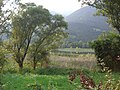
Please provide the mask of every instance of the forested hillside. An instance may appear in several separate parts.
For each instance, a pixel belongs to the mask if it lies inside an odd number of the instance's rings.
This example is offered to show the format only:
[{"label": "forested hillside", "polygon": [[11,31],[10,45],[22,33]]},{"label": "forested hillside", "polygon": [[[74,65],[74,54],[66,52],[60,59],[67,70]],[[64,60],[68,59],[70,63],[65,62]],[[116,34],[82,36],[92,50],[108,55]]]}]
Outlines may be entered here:
[{"label": "forested hillside", "polygon": [[84,7],[74,12],[70,15],[66,17],[66,21],[68,22],[68,31],[70,35],[70,42],[71,40],[74,41],[81,41],[79,40],[86,41],[90,41],[96,39],[98,36],[99,35],[103,32],[105,32],[111,29],[107,26],[109,26],[106,21],[107,19],[106,17],[100,16],[95,16],[96,10],[95,8],[88,6],[86,7]]}]

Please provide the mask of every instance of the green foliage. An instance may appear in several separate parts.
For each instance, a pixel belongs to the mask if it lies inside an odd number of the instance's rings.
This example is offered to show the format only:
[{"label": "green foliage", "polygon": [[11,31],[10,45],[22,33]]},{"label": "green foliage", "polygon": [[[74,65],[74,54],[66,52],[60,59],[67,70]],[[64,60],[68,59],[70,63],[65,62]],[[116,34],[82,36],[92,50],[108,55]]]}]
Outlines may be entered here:
[{"label": "green foliage", "polygon": [[0,90],[3,90],[3,86],[2,88],[3,82],[1,81],[3,77],[3,76],[0,72]]},{"label": "green foliage", "polygon": [[43,25],[47,25],[45,24],[48,23],[50,15],[49,11],[46,9],[45,9],[41,6],[36,6],[35,4],[31,3],[27,4],[20,4],[18,11],[18,13],[14,13],[12,17],[12,24],[13,26],[11,34],[11,38],[9,40],[12,42],[9,42],[9,46],[8,47],[10,48],[8,48],[13,54],[15,60],[18,64],[21,70],[23,67],[23,61],[24,61],[28,51],[29,47],[32,42],[33,37],[34,37],[38,30],[40,30]]},{"label": "green foliage", "polygon": [[103,85],[101,82],[101,87],[99,83],[99,85],[101,89],[102,90],[110,89],[111,90],[119,90],[120,88],[120,80],[118,80],[120,79],[116,80],[113,78],[111,70],[106,69],[108,70],[105,72],[107,72],[105,76],[105,81]]},{"label": "green foliage", "polygon": [[118,0],[95,0],[95,2],[93,6],[97,7],[98,9],[98,13],[102,14],[104,16],[108,17],[108,23],[110,23],[116,30],[117,28],[117,30],[120,34],[120,16],[119,18],[120,14],[119,16],[120,10],[120,1]]},{"label": "green foliage", "polygon": [[99,65],[102,66],[101,64],[105,64],[106,67],[110,67],[108,68],[111,69],[114,71],[119,71],[120,69],[120,35],[115,33],[110,32],[110,33],[107,34],[103,33],[96,41],[92,42],[91,47],[92,45],[92,47],[95,51],[96,57],[97,55],[97,60]]},{"label": "green foliage", "polygon": [[41,25],[41,27],[37,30],[35,31],[34,36],[32,39],[32,43],[30,48],[29,51],[29,55],[31,59],[29,59],[33,61],[34,70],[36,67],[36,65],[38,61],[44,61],[48,64],[49,51],[53,50],[51,49],[55,49],[57,48],[63,43],[63,39],[67,37],[67,33],[63,30],[67,29],[67,24],[64,20],[64,18],[60,15],[51,15],[49,19],[51,20],[47,22],[50,22],[45,24],[46,25]]},{"label": "green foliage", "polygon": [[[20,0],[0,0],[0,35],[6,33],[8,34],[9,31],[11,26],[11,22],[10,18],[12,15],[12,10],[15,10]],[[8,6],[12,7],[10,8],[6,7]],[[4,8],[4,9],[3,10],[3,8]]]},{"label": "green foliage", "polygon": [[120,88],[120,82],[119,77],[116,81],[115,79],[112,75],[112,72],[106,68],[104,66],[106,73],[103,74],[105,74],[104,78],[104,82],[103,83],[103,78],[99,79],[99,81],[95,82],[95,79],[91,78],[93,77],[88,77],[90,76],[84,73],[85,72],[78,71],[74,71],[69,75],[69,79],[71,84],[74,85],[75,81],[74,83],[74,79],[76,79],[78,75],[80,78],[79,77],[81,85],[79,88],[81,89],[85,88],[83,89],[87,90],[85,89],[90,90],[119,90]]},{"label": "green foliage", "polygon": [[70,71],[74,70],[72,69],[62,68],[50,67],[52,68],[48,67],[50,68],[44,68],[38,69],[36,73],[42,75],[68,75]]},{"label": "green foliage", "polygon": [[10,0],[0,0],[0,73],[3,68],[6,61],[6,59],[8,56],[8,54],[6,50],[3,46],[4,39],[6,39],[8,32],[9,28],[10,30],[9,26],[10,28],[10,23],[11,9],[5,9],[6,5],[9,4],[10,4],[12,8],[13,3],[14,5],[18,2],[20,1],[14,0],[16,1],[13,0],[11,3]]},{"label": "green foliage", "polygon": [[7,65],[7,59],[8,53],[2,46],[1,44],[0,49],[0,73],[2,71],[5,65],[6,63]]},{"label": "green foliage", "polygon": [[[33,59],[33,63],[34,69],[35,69],[37,62],[43,60],[41,59],[45,59],[47,63],[47,55],[49,55],[45,53],[47,53],[52,49],[58,48],[61,44],[63,40],[63,39],[67,37],[67,33],[63,31],[67,28],[67,23],[65,22],[63,17],[60,15],[51,15],[49,11],[41,6],[37,6],[33,3],[29,3],[23,4],[20,3],[17,9],[17,12],[14,12],[12,16],[11,15],[12,25],[12,30],[10,36],[10,37],[8,40],[8,44],[6,47],[13,55],[15,61],[18,63],[20,70],[23,68],[23,63],[27,55],[32,61]],[[29,52],[29,56],[28,54]]]},{"label": "green foliage", "polygon": [[34,84],[28,84],[28,89],[37,90],[44,90],[42,86],[43,85],[40,85],[36,83]]},{"label": "green foliage", "polygon": [[1,18],[0,23],[0,36],[4,31],[5,33],[5,30],[7,26],[7,22],[9,19],[9,15],[7,16],[8,15],[5,16],[6,13],[7,15],[9,11],[10,12],[9,10],[4,10],[3,12],[2,8],[4,8],[6,4],[7,3],[3,3],[7,1],[5,0],[0,0],[0,20]]},{"label": "green foliage", "polygon": [[4,66],[6,61],[5,56],[4,54],[0,52],[0,72],[2,70]]},{"label": "green foliage", "polygon": [[[45,75],[31,74],[27,73],[22,75],[20,74],[16,74],[18,73],[14,74],[7,73],[3,75],[2,78],[0,76],[3,90],[34,90],[34,88],[42,88],[44,90],[50,90],[48,89],[52,90],[50,89],[53,88],[53,90],[76,90],[74,89],[80,90],[84,89],[78,86],[81,86],[79,77],[77,77],[73,84],[70,84],[68,80],[68,76],[66,75],[52,75],[48,74],[50,75]],[[88,71],[84,71],[87,72],[87,75],[91,76],[96,83],[99,84],[99,81],[102,80],[103,82],[103,83],[107,81],[108,80],[110,79],[107,79],[106,81],[105,76],[107,74],[103,73]],[[119,80],[120,80],[120,76],[119,78],[120,73],[113,73],[112,75],[116,83],[118,79]],[[116,86],[115,84],[114,86]],[[104,88],[103,90],[105,90]],[[78,88],[80,89],[77,89]]]},{"label": "green foliage", "polygon": [[54,76],[48,75],[39,75],[27,74],[23,75],[17,74],[10,74],[8,73],[4,75],[2,79],[3,84],[2,86],[4,90],[9,90],[7,89],[12,90],[35,90],[33,89],[37,87],[40,88],[40,87],[43,88],[45,90],[50,90],[48,89],[52,90],[49,88],[57,88],[59,90],[71,90],[68,88],[71,88],[67,85],[69,85],[67,81],[67,76],[62,76],[58,75]]}]

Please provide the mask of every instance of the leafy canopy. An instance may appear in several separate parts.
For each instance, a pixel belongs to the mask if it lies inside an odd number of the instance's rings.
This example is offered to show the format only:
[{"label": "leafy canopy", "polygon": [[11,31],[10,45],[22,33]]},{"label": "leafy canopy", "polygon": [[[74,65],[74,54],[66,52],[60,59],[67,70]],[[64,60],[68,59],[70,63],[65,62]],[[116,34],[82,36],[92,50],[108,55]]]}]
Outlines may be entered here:
[{"label": "leafy canopy", "polygon": [[116,34],[116,33],[111,32],[107,34],[105,33],[103,33],[96,41],[92,42],[91,47],[92,45],[92,47],[95,51],[96,56],[98,60],[97,60],[99,65],[102,66],[103,62],[107,68],[108,66],[110,70],[111,69],[114,71],[119,71],[120,69],[120,34]]},{"label": "leafy canopy", "polygon": [[[39,55],[41,55],[41,51],[43,54],[43,51],[46,52],[59,46],[61,41],[66,37],[67,37],[67,33],[63,31],[67,28],[67,23],[65,22],[63,17],[60,15],[51,15],[49,11],[41,6],[37,6],[33,3],[29,3],[23,4],[20,3],[18,8],[16,12],[14,12],[11,19],[12,19],[12,30],[11,32],[9,45],[7,47],[13,54],[13,56],[15,60],[18,64],[21,70],[23,67],[23,63],[28,53],[28,52],[33,55],[35,61],[36,59],[36,57],[40,57]],[[38,61],[39,58],[37,58]]]}]

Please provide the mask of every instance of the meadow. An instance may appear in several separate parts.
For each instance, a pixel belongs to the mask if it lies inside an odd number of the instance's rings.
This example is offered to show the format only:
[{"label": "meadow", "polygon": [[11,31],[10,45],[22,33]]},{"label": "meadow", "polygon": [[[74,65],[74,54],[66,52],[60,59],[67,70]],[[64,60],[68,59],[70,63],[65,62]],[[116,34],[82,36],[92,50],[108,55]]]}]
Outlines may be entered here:
[{"label": "meadow", "polygon": [[97,67],[95,55],[93,54],[75,54],[67,55],[69,54],[65,55],[67,54],[63,55],[59,54],[55,55],[54,54],[50,56],[50,62],[51,60],[50,64],[53,66],[57,67],[72,68],[79,68],[77,69],[82,68],[86,68],[91,70],[94,69],[95,70],[97,68],[96,65]]},{"label": "meadow", "polygon": [[[38,63],[36,71],[31,68],[31,64],[32,65],[29,60],[28,62],[27,59],[24,63],[24,68],[22,72],[19,72],[18,69],[18,65],[12,60],[7,63],[6,64],[3,71],[0,75],[0,90],[87,90],[81,88],[80,76],[78,75],[77,77],[71,85],[69,79],[69,73],[75,70],[81,70],[87,75],[94,80],[96,84],[99,84],[100,81],[105,82],[107,82],[107,77],[106,79],[107,73],[100,72],[98,67],[97,66],[96,62],[96,58],[94,54],[68,54],[60,53],[62,54],[51,53],[49,67],[45,68],[43,66],[42,68],[40,63]],[[111,77],[115,80],[113,81],[120,80],[120,73],[118,72],[113,72],[111,75]]]}]

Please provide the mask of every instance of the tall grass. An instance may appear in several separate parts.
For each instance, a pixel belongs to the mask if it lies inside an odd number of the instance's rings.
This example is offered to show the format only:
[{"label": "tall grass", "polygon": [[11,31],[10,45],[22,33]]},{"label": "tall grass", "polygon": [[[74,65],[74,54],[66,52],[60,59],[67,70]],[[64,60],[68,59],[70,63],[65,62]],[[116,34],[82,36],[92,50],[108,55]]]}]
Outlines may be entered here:
[{"label": "tall grass", "polygon": [[60,67],[71,68],[86,68],[91,70],[95,69],[94,70],[96,69],[96,64],[97,66],[96,61],[96,57],[92,54],[79,54],[81,55],[73,56],[68,55],[70,56],[65,56],[61,55],[63,56],[57,55],[51,55],[50,60],[51,63],[49,64],[52,66]]}]

